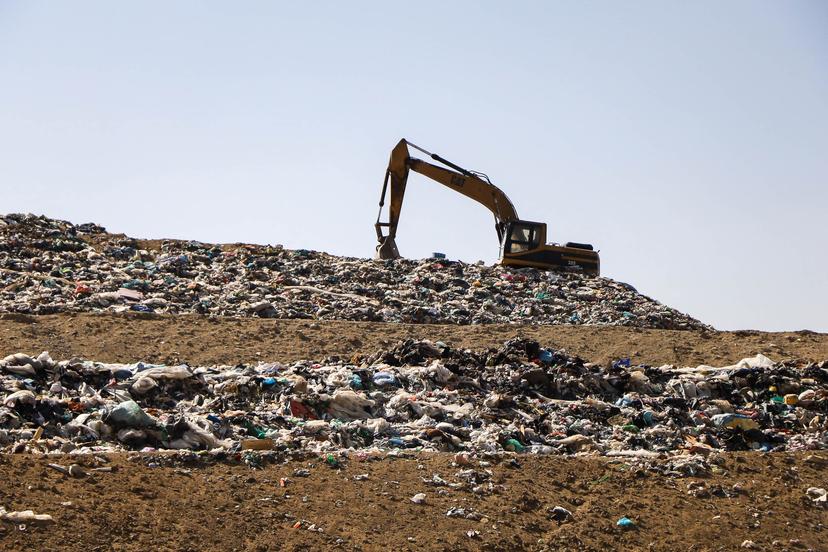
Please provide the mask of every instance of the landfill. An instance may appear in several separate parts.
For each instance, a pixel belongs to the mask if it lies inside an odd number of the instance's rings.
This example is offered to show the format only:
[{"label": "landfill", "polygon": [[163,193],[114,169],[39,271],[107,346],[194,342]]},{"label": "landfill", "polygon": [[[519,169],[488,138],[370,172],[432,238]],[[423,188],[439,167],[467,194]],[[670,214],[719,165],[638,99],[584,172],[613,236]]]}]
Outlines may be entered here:
[{"label": "landfill", "polygon": [[[0,452],[9,482],[0,497],[0,549],[157,548],[159,522],[165,526],[164,548],[188,550],[195,540],[214,550],[283,548],[565,550],[731,548],[824,550],[828,449],[828,361],[818,336],[804,333],[740,337],[739,332],[719,332],[612,279],[433,259],[379,262],[274,246],[131,239],[89,223],[77,225],[34,215],[0,215],[0,431]],[[464,324],[625,326],[629,328],[556,328],[570,337],[565,350],[554,334],[500,326],[469,328]],[[264,341],[292,326],[321,329],[312,341],[301,332],[284,331],[285,349],[269,353]],[[331,323],[323,320],[453,324],[457,327]],[[651,348],[673,350],[670,355],[640,354],[644,334]],[[396,329],[370,341],[357,339],[381,326]],[[321,322],[261,322],[259,318],[317,319]],[[343,333],[336,347],[325,347],[333,332]],[[642,331],[638,328],[690,330],[677,332]],[[192,356],[202,346],[212,354]]]},{"label": "landfill", "polygon": [[475,351],[455,349],[442,342],[408,340],[361,358],[229,366],[202,366],[104,363],[78,359],[55,361],[45,352],[35,356],[19,352],[0,360],[0,445],[5,452],[86,453],[132,450],[150,452],[166,449],[202,451],[270,451],[382,455],[404,452],[439,451],[462,454],[597,454],[644,460],[671,457],[661,469],[690,476],[710,469],[704,457],[722,451],[794,451],[828,449],[828,363],[775,362],[761,354],[726,367],[635,366],[627,359],[600,366],[526,339],[513,339],[496,348]]},{"label": "landfill", "polygon": [[592,278],[576,273],[462,263],[443,259],[379,261],[336,256],[307,250],[289,250],[280,246],[214,245],[191,241],[143,241],[110,233],[92,223],[78,225],[41,216],[14,214],[0,216],[0,313],[47,314],[66,312],[134,311],[149,313],[190,313],[220,316],[448,324],[587,324],[687,330],[711,329],[706,324],[639,293],[631,285],[606,278]]}]

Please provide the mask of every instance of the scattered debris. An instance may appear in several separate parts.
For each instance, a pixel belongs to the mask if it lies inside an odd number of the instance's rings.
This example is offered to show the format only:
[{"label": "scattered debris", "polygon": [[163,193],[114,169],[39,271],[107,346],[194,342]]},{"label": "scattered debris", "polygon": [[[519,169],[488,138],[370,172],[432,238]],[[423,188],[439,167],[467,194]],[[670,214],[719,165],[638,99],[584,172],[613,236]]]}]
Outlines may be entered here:
[{"label": "scattered debris", "polygon": [[627,517],[621,517],[616,523],[617,526],[624,528],[632,528],[636,526],[635,522]]},{"label": "scattered debris", "polygon": [[41,216],[12,214],[0,217],[0,311],[30,314],[91,311],[186,313],[292,319],[310,319],[465,324],[499,323],[616,325],[668,329],[705,329],[706,325],[637,292],[632,286],[606,278],[591,278],[575,273],[461,263],[440,259],[383,261],[338,257],[319,252],[252,245],[220,246],[191,241],[164,240],[159,248],[126,236],[109,234],[95,223],[78,225]]},{"label": "scattered debris", "polygon": [[806,492],[806,496],[816,505],[824,507],[824,506],[828,505],[828,492],[825,488],[809,487]]},{"label": "scattered debris", "polygon": [[446,517],[454,517],[463,518],[471,520],[479,520],[483,517],[480,514],[469,508],[455,507],[451,507],[446,513]]},{"label": "scattered debris", "polygon": [[0,520],[15,523],[46,522],[55,522],[51,515],[45,514],[36,514],[31,510],[15,511],[9,512],[0,506]]},{"label": "scattered debris", "polygon": [[548,511],[548,517],[553,520],[561,522],[570,520],[573,517],[572,512],[560,506],[555,506]]},{"label": "scattered debris", "polygon": [[[506,454],[516,468],[521,454],[570,454],[596,452],[634,462],[670,475],[689,477],[711,474],[710,455],[716,451],[749,450],[766,451],[827,449],[828,445],[828,364],[777,363],[759,355],[731,367],[598,366],[526,339],[512,339],[496,350],[456,350],[441,342],[407,340],[370,356],[325,362],[263,363],[255,365],[190,367],[186,365],[117,364],[75,359],[56,362],[45,352],[35,357],[20,352],[0,360],[0,448],[34,452],[95,452],[168,449],[244,451],[244,461],[255,462],[254,452],[301,450],[320,454],[322,462],[337,470],[353,451],[451,451],[456,464],[465,468],[471,488],[486,483],[485,472],[473,468],[471,453]],[[791,405],[781,399],[789,390],[801,398]],[[134,388],[139,381],[153,382],[139,393]],[[441,485],[437,474],[427,484]]]},{"label": "scattered debris", "polygon": [[82,467],[77,464],[71,464],[68,468],[57,464],[49,463],[48,466],[49,467],[72,477],[79,478],[86,477],[88,474],[86,470]]}]

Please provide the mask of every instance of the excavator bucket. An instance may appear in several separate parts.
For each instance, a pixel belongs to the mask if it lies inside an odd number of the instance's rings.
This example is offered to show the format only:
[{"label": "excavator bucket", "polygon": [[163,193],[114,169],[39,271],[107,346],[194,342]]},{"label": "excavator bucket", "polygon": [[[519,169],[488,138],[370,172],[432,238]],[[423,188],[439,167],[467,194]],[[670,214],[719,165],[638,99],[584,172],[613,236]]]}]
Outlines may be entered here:
[{"label": "excavator bucket", "polygon": [[400,258],[400,255],[393,237],[387,236],[383,240],[376,248],[375,259],[380,260],[395,259]]}]

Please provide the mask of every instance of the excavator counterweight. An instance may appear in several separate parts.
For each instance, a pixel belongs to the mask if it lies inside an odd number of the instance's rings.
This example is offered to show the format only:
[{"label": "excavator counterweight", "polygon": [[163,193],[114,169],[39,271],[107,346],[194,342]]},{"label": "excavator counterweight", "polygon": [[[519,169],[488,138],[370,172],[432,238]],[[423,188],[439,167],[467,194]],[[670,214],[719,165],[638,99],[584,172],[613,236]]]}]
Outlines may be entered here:
[{"label": "excavator counterweight", "polygon": [[[441,157],[402,139],[392,150],[381,193],[379,214],[375,225],[378,241],[376,259],[395,259],[400,257],[395,238],[409,173],[412,170],[440,183],[449,188],[478,202],[491,211],[495,219],[495,226],[500,246],[499,264],[510,266],[529,266],[544,269],[572,269],[596,276],[600,275],[600,262],[598,254],[591,245],[570,242],[564,245],[546,244],[546,223],[520,220],[510,199],[483,174],[465,169]],[[409,146],[423,153],[443,166],[436,165],[410,156]],[[389,201],[388,222],[381,222],[382,213],[387,198]]]}]

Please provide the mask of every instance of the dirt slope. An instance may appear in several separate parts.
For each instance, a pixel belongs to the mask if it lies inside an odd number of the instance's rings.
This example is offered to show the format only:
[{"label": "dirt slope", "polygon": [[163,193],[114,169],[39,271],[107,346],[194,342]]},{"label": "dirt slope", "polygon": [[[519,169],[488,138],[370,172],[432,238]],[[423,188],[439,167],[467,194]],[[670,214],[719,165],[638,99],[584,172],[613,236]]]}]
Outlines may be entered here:
[{"label": "dirt slope", "polygon": [[0,351],[3,355],[19,352],[37,353],[47,349],[54,358],[81,357],[110,362],[185,362],[193,365],[230,364],[260,360],[288,361],[305,358],[320,359],[330,355],[349,357],[355,354],[370,354],[381,348],[407,338],[442,340],[453,346],[475,348],[496,347],[515,335],[535,339],[545,345],[564,349],[590,361],[601,363],[630,356],[633,362],[653,365],[670,364],[693,366],[701,364],[726,365],[760,352],[775,360],[798,358],[816,361],[828,359],[828,335],[809,332],[770,333],[762,332],[695,332],[595,326],[435,325],[326,321],[276,320],[208,317],[183,315],[167,316],[132,314],[86,314],[31,316],[0,314]]}]

